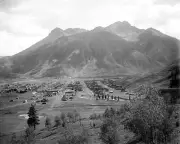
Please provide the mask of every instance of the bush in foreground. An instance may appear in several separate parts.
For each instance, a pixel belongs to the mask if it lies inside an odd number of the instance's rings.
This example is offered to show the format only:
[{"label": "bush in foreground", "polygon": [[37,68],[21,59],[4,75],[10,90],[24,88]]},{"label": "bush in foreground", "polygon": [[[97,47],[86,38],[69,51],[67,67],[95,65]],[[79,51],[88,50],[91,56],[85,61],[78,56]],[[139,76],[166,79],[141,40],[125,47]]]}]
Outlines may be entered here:
[{"label": "bush in foreground", "polygon": [[103,122],[103,123],[100,128],[100,137],[99,137],[102,141],[103,143],[108,144],[118,144],[120,140],[119,138],[118,129],[118,125],[117,121],[113,118],[112,119],[108,118],[109,119],[105,119]]},{"label": "bush in foreground", "polygon": [[63,132],[64,140],[62,139],[58,141],[58,144],[63,144],[61,143],[66,144],[88,144],[89,140],[88,134],[88,130],[83,127],[81,127],[81,130],[78,134],[77,132],[75,133],[72,128],[66,127]]},{"label": "bush in foreground", "polygon": [[50,128],[52,124],[51,123],[51,119],[48,117],[46,117],[45,123],[45,127],[48,128]]},{"label": "bush in foreground", "polygon": [[61,118],[59,116],[55,116],[54,121],[55,125],[53,126],[57,127],[61,125],[62,123]]},{"label": "bush in foreground", "polygon": [[13,134],[10,141],[10,144],[31,144],[35,143],[35,133],[33,128],[31,127],[29,128],[28,128],[24,131],[22,135],[17,137],[16,134]]}]

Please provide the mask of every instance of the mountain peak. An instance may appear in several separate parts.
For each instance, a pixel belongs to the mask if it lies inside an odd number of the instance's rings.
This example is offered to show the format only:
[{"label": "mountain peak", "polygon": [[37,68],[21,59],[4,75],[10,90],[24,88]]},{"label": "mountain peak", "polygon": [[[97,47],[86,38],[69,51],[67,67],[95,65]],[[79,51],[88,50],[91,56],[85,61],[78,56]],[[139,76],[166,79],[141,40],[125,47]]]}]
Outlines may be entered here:
[{"label": "mountain peak", "polygon": [[160,36],[164,36],[164,34],[157,30],[151,27],[151,28],[146,29],[146,32],[148,32],[152,34],[153,35]]},{"label": "mountain peak", "polygon": [[119,31],[130,31],[128,30],[133,29],[136,27],[131,26],[131,24],[130,23],[126,21],[121,21],[123,22],[120,21],[118,21],[106,27],[108,29]]},{"label": "mountain peak", "polygon": [[92,31],[97,32],[102,31],[104,28],[101,26],[97,26],[99,27],[95,27]]},{"label": "mountain peak", "polygon": [[62,36],[63,34],[63,30],[57,27],[51,31],[49,35],[54,36]]},{"label": "mountain peak", "polygon": [[110,25],[111,26],[119,27],[126,26],[130,27],[132,25],[130,23],[126,21],[124,21],[120,22],[122,21],[118,21]]}]

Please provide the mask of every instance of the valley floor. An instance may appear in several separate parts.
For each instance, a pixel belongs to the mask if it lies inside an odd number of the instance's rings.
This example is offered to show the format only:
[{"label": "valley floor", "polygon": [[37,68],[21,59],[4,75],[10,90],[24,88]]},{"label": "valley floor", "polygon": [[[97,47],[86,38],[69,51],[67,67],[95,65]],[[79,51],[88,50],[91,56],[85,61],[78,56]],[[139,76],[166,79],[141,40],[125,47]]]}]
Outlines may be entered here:
[{"label": "valley floor", "polygon": [[[60,116],[61,113],[73,112],[75,110],[79,112],[82,119],[82,123],[87,127],[89,127],[91,120],[89,120],[89,116],[93,114],[93,113],[97,113],[102,114],[107,107],[119,108],[121,104],[123,104],[126,102],[122,100],[118,102],[114,101],[97,100],[93,97],[93,93],[87,88],[85,82],[84,84],[84,80],[80,80],[81,83],[83,87],[83,91],[81,92],[77,92],[75,97],[71,102],[70,100],[66,101],[62,101],[61,99],[63,95],[63,92],[61,92],[57,95],[49,98],[49,102],[48,103],[44,105],[36,103],[36,108],[40,117],[40,125],[38,125],[37,130],[38,130],[40,134],[38,135],[43,135],[45,134],[40,131],[48,131],[44,129],[45,127],[45,121],[46,117],[51,117],[49,118],[53,120],[55,116]],[[0,97],[1,101],[3,100],[5,105],[1,106],[0,111],[0,118],[1,116],[0,125],[0,133],[3,134],[9,134],[15,132],[20,132],[26,129],[27,127],[27,119],[23,115],[27,114],[29,108],[32,101],[34,100],[30,100],[32,96],[32,92],[27,92],[27,93],[19,95],[19,100],[15,102],[9,102],[9,99],[4,98]],[[42,143],[48,138],[41,138],[41,140],[38,140],[38,143]],[[99,127],[91,132],[97,137],[96,131],[98,131]],[[5,142],[4,141],[4,137],[1,137],[1,143]],[[119,91],[119,95],[125,96],[123,95],[125,94]],[[26,103],[22,103],[23,100],[28,100],[28,102]],[[99,121],[95,122],[97,123],[97,124],[102,122]],[[75,123],[74,126],[78,125],[78,123]],[[59,130],[55,129],[51,132]],[[96,137],[92,139],[96,140]],[[55,137],[55,135],[52,136]],[[50,132],[45,132],[48,133]]]}]

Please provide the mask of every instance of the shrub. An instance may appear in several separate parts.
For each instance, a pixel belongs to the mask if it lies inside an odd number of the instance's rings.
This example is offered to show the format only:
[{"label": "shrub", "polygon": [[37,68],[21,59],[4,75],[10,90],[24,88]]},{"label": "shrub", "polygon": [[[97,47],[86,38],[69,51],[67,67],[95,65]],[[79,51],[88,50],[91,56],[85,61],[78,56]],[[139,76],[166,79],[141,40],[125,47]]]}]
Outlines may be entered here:
[{"label": "shrub", "polygon": [[51,119],[48,117],[46,117],[45,123],[45,127],[48,128],[52,127],[51,126]]},{"label": "shrub", "polygon": [[65,127],[66,126],[67,118],[65,114],[66,113],[61,113],[60,118],[62,122],[62,126]]},{"label": "shrub", "polygon": [[117,110],[116,114],[117,116],[121,116],[123,118],[126,113],[129,112],[131,107],[130,104],[126,103],[122,105],[121,106],[119,110]]},{"label": "shrub", "polygon": [[61,118],[59,116],[55,116],[54,123],[56,124],[53,126],[57,127],[61,125],[62,123]]},{"label": "shrub", "polygon": [[119,141],[118,129],[118,125],[115,119],[111,118],[113,119],[105,119],[103,123],[100,128],[100,139],[101,139],[103,143],[108,144],[118,144],[120,140]]},{"label": "shrub", "polygon": [[82,125],[81,122],[81,117],[79,113],[75,110],[74,112],[74,116],[76,121],[79,121],[80,125]]},{"label": "shrub", "polygon": [[116,110],[115,110],[112,108],[108,109],[108,107],[103,114],[103,117],[106,118],[111,118],[115,116],[116,116]]},{"label": "shrub", "polygon": [[105,118],[109,118],[111,116],[110,112],[108,108],[107,107],[104,113],[103,114],[104,119]]},{"label": "shrub", "polygon": [[69,122],[75,121],[74,120],[74,116],[72,112],[68,112],[67,115],[67,116],[69,120]]},{"label": "shrub", "polygon": [[22,136],[26,144],[27,143],[30,144],[28,143],[33,143],[35,140],[35,133],[33,128],[27,128],[25,131],[24,135]]},{"label": "shrub", "polygon": [[58,143],[61,144],[64,142],[64,143],[73,144],[85,144],[89,142],[89,136],[88,138],[89,133],[88,135],[88,130],[83,127],[82,127],[80,132],[77,134],[78,133],[74,134],[76,133],[70,128],[66,127],[64,130],[63,134],[65,139],[65,143],[63,140],[59,140]]},{"label": "shrub", "polygon": [[94,120],[98,118],[98,116],[95,112],[94,114],[90,115],[89,119],[92,120]]},{"label": "shrub", "polygon": [[10,141],[10,144],[31,144],[35,143],[35,133],[33,128],[31,127],[29,128],[28,128],[24,131],[22,135],[18,136],[15,135],[17,134],[13,134]]},{"label": "shrub", "polygon": [[176,127],[179,127],[179,121],[176,122]]}]

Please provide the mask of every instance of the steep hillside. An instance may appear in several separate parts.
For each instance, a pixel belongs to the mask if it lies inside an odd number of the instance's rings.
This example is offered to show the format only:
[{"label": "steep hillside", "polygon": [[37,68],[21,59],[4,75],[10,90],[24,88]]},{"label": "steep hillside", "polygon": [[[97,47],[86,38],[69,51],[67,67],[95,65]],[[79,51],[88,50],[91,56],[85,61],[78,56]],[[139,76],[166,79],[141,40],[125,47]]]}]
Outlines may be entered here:
[{"label": "steep hillside", "polygon": [[[138,85],[147,84],[152,84],[158,86],[156,87],[167,88],[170,86],[170,81],[172,78],[172,72],[176,71],[177,75],[177,80],[180,81],[180,59],[176,59],[178,60],[175,60],[159,70],[153,72],[145,75],[138,75],[131,77],[133,76],[129,76],[125,77],[123,81],[121,80],[119,81],[121,85],[123,83],[126,87],[133,88],[140,86]],[[180,83],[175,86],[179,87],[180,85]]]}]

